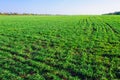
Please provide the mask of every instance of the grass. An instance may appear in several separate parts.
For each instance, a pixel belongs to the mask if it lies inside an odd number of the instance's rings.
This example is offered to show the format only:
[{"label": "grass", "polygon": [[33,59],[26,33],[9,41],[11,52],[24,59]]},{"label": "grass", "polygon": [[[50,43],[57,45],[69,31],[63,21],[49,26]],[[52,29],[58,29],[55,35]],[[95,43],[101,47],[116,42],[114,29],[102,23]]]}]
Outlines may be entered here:
[{"label": "grass", "polygon": [[107,80],[120,79],[120,24],[120,16],[0,16],[0,71],[0,79],[3,80],[58,80],[94,80],[92,79],[99,80]]}]

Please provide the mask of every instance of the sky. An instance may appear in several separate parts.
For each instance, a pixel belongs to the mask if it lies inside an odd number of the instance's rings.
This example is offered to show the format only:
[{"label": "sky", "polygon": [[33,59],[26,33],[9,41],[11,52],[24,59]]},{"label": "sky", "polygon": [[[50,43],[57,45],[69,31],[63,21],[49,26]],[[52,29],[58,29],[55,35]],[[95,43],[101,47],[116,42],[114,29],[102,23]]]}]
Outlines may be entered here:
[{"label": "sky", "polygon": [[12,12],[23,13],[27,13],[44,14],[73,14],[71,15],[75,14],[79,15],[80,14],[100,14],[107,13],[111,12],[120,11],[120,0],[0,0],[0,12]]}]

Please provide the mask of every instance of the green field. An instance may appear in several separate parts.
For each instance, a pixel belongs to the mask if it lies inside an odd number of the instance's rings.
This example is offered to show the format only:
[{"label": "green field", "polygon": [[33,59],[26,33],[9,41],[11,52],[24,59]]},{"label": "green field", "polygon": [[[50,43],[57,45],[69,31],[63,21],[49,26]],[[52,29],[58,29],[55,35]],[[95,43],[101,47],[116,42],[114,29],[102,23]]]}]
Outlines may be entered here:
[{"label": "green field", "polygon": [[112,80],[117,79],[115,80],[120,80],[120,16],[0,16],[0,80]]}]

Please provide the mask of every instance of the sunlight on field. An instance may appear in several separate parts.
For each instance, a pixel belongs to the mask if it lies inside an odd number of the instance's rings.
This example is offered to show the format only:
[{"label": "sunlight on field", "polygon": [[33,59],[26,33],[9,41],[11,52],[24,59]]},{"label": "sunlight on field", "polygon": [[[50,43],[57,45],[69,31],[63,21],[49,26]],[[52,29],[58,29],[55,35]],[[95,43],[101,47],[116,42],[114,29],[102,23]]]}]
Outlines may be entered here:
[{"label": "sunlight on field", "polygon": [[58,80],[88,80],[107,80],[120,79],[120,16],[0,16],[0,71],[0,79],[3,80],[8,80],[6,79],[15,80],[45,80],[43,79],[49,80],[53,80],[51,79]]}]

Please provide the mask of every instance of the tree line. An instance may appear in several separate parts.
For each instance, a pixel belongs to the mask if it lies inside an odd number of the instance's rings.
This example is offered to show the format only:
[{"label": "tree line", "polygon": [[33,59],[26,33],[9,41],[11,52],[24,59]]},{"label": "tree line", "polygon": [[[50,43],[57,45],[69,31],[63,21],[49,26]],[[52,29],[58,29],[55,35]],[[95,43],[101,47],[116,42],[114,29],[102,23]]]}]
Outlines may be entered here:
[{"label": "tree line", "polygon": [[117,12],[109,13],[103,15],[120,15],[120,11]]},{"label": "tree line", "polygon": [[32,14],[28,13],[20,13],[22,14],[18,13],[13,12],[15,13],[10,12],[10,13],[5,12],[5,13],[0,12],[0,15],[36,15],[34,14],[30,13]]},{"label": "tree line", "polygon": [[10,12],[6,12],[4,13],[0,12],[0,15],[41,15],[45,16],[50,15],[61,15],[59,14],[40,14],[28,13],[22,13]]}]

